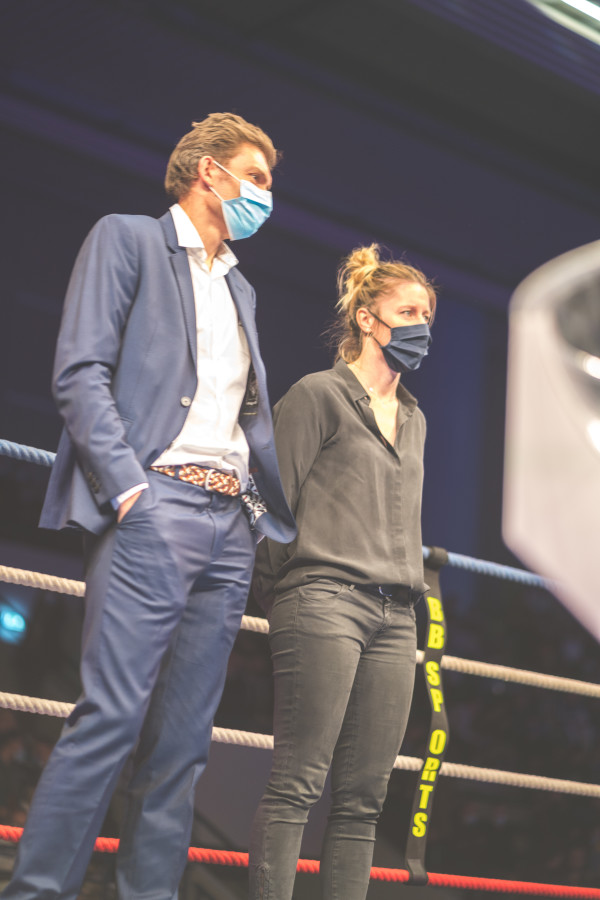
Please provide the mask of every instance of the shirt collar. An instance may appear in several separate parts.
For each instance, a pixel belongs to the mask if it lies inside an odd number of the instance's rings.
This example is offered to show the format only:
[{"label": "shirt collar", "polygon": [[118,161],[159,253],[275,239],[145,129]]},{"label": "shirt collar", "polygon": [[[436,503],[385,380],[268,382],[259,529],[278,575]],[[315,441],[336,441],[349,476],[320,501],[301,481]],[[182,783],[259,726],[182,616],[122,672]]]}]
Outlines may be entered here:
[{"label": "shirt collar", "polygon": [[[344,360],[340,359],[334,364],[334,370],[342,379],[348,388],[352,398],[355,402],[365,397],[369,398],[368,392],[357,378]],[[418,404],[416,398],[398,381],[397,396],[400,403],[407,415],[411,415]]]},{"label": "shirt collar", "polygon": [[[176,231],[178,243],[180,247],[188,249],[198,249],[202,251],[202,257],[205,258],[206,254],[203,242],[199,234],[191,220],[179,203],[175,203],[170,209]],[[215,258],[224,264],[229,269],[238,264],[238,259],[228,245],[223,242],[220,246]]]}]

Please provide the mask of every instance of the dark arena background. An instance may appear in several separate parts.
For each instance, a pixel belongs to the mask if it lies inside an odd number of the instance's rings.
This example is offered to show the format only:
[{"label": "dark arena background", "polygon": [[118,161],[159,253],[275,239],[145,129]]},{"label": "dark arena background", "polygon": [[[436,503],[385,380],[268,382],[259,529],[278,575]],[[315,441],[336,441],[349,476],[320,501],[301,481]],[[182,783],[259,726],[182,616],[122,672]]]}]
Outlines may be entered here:
[{"label": "dark arena background", "polygon": [[[439,301],[431,351],[418,375],[405,378],[428,420],[423,526],[423,543],[479,559],[521,567],[502,542],[501,524],[508,306],[514,288],[531,270],[567,250],[597,239],[600,227],[600,49],[589,34],[572,32],[528,0],[21,0],[0,2],[0,89],[2,240],[0,247],[0,439],[54,452],[61,427],[50,393],[51,367],[65,289],[76,252],[94,221],[111,212],[161,215],[168,206],[161,184],[170,150],[193,121],[215,111],[234,111],[267,130],[284,156],[274,175],[274,215],[255,238],[234,244],[241,269],[257,290],[259,335],[273,403],[300,377],[332,364],[323,333],[332,320],[337,263],[355,246],[376,241],[424,270],[439,286]],[[427,851],[428,871],[600,888],[600,788],[589,796],[442,776],[435,798]],[[443,682],[451,735],[445,761],[595,785],[600,783],[599,699],[447,671]],[[547,590],[446,566],[440,575],[448,626],[447,654],[599,684],[600,655],[596,642]],[[0,692],[74,702],[82,603],[80,598],[2,581],[0,588]],[[48,475],[48,468],[0,455],[0,565],[80,580],[81,566],[77,537],[40,531],[36,525]],[[249,825],[268,773],[269,751],[216,743],[198,797],[193,846],[246,851]],[[36,780],[60,728],[60,719],[1,707],[0,712],[0,825],[22,827]],[[216,726],[271,735],[271,666],[265,636],[242,630],[234,650]],[[416,772],[395,771],[378,832],[374,864],[402,869]],[[180,891],[181,900],[233,900],[246,896],[246,870],[190,862]],[[430,720],[421,666],[403,754],[423,758]],[[373,881],[369,898],[474,896],[456,888],[402,886]],[[83,896],[113,898],[112,855],[95,853]],[[327,798],[315,808],[301,855],[318,857]],[[14,856],[14,843],[0,841],[0,883],[7,881]],[[117,836],[120,808],[117,792],[102,834]],[[317,896],[313,874],[297,879],[297,898]],[[247,613],[260,615],[251,596]]]}]

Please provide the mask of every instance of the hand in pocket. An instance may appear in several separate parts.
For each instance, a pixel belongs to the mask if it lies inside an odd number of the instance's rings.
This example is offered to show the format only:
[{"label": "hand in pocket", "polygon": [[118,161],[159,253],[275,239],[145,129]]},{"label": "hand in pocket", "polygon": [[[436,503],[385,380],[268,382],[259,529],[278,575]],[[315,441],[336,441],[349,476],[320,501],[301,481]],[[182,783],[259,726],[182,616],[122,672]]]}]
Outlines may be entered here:
[{"label": "hand in pocket", "polygon": [[134,505],[143,492],[143,490],[141,490],[129,497],[120,504],[118,510],[117,518],[117,522],[120,523],[124,517]]}]

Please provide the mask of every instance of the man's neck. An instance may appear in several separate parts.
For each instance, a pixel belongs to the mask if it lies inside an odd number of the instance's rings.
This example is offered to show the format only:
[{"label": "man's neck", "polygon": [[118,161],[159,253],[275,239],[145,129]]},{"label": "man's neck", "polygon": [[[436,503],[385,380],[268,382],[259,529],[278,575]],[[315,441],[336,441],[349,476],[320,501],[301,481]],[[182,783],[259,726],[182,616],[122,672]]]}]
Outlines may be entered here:
[{"label": "man's neck", "polygon": [[210,269],[223,241],[223,237],[219,223],[215,222],[211,212],[196,195],[191,193],[186,197],[179,200],[179,204],[186,213],[197,231],[203,243],[206,254],[206,261],[209,269]]}]

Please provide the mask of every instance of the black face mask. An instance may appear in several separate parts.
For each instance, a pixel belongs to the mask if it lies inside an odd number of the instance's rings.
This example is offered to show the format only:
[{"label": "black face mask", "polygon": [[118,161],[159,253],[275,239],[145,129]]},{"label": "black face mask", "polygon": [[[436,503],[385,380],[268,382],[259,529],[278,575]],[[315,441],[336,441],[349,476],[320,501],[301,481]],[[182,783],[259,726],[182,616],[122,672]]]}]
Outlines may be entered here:
[{"label": "black face mask", "polygon": [[428,355],[428,349],[432,341],[429,326],[425,323],[413,325],[394,327],[388,325],[374,313],[370,311],[375,318],[391,330],[390,342],[385,345],[379,344],[387,364],[392,371],[400,373],[418,369],[424,356]]}]

